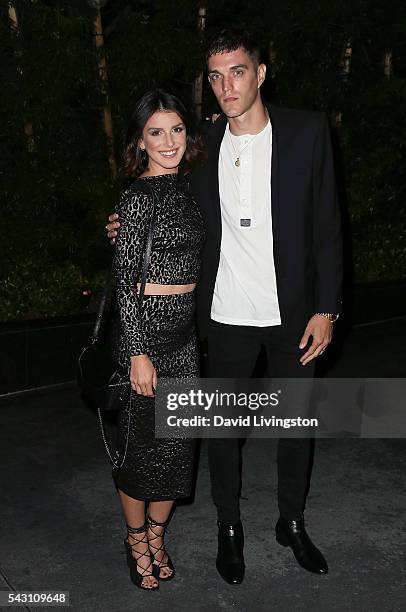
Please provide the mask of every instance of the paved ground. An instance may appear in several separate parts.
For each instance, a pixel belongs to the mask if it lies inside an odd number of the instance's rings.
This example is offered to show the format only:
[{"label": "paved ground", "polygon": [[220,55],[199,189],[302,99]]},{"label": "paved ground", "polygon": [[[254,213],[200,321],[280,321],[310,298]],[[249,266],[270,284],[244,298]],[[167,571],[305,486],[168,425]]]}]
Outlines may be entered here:
[{"label": "paved ground", "polygon": [[[14,396],[0,404],[0,452],[2,485],[0,559],[1,568],[0,589],[41,590],[70,590],[71,609],[82,612],[122,612],[130,610],[154,612],[227,610],[232,611],[346,612],[392,612],[405,609],[405,526],[406,492],[404,485],[406,466],[406,445],[403,439],[350,440],[352,439],[318,440],[306,517],[309,532],[328,560],[331,573],[321,577],[309,574],[297,566],[289,549],[283,549],[275,542],[273,528],[277,518],[274,440],[249,440],[244,447],[244,483],[242,509],[246,535],[246,578],[242,585],[232,587],[221,581],[214,568],[216,530],[214,509],[210,501],[206,446],[202,445],[195,501],[177,508],[167,543],[177,568],[177,579],[161,586],[160,592],[144,593],[129,583],[123,550],[124,524],[110,478],[110,470],[99,435],[95,417],[81,402],[75,388],[68,388],[44,394]],[[336,376],[375,376],[404,377],[406,361],[406,318],[354,329],[343,344],[339,361],[331,373]]]}]

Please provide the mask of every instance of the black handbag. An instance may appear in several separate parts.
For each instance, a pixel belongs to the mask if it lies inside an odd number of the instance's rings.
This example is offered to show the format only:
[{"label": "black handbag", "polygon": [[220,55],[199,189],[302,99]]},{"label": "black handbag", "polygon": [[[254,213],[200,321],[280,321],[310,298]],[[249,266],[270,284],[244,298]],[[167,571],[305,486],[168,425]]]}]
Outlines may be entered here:
[{"label": "black handbag", "polygon": [[119,411],[125,404],[128,399],[129,389],[129,381],[128,376],[113,359],[109,348],[101,337],[101,330],[106,314],[106,305],[108,301],[108,295],[111,287],[112,267],[109,272],[100,303],[99,309],[90,342],[81,352],[78,359],[78,383],[84,397],[90,404],[104,412],[112,412]]},{"label": "black handbag", "polygon": [[[104,444],[112,464],[117,468],[121,467],[125,460],[128,443],[128,439],[131,409],[128,410],[127,436],[124,456],[119,466],[115,463],[107,443],[102,418],[102,412],[117,412],[124,408],[131,399],[131,389],[128,371],[121,368],[111,355],[111,351],[105,346],[101,337],[101,330],[106,317],[106,306],[112,283],[113,269],[112,265],[104,288],[96,320],[90,342],[81,352],[78,359],[78,383],[84,397],[92,405],[97,408]],[[137,299],[141,310],[143,302],[147,275],[150,259],[155,221],[155,199],[154,192],[151,188],[152,198],[152,209],[151,218],[141,273],[140,288]]]}]

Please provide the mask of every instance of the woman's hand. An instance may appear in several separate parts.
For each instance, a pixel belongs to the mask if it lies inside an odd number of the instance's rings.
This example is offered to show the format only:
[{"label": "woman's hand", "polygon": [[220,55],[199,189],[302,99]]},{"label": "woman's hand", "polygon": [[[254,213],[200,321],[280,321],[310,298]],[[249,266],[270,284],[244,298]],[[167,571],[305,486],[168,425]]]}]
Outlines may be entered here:
[{"label": "woman's hand", "polygon": [[138,356],[131,356],[130,382],[132,389],[137,393],[149,397],[154,397],[154,389],[156,389],[157,383],[157,376],[155,368],[147,355],[140,355]]}]

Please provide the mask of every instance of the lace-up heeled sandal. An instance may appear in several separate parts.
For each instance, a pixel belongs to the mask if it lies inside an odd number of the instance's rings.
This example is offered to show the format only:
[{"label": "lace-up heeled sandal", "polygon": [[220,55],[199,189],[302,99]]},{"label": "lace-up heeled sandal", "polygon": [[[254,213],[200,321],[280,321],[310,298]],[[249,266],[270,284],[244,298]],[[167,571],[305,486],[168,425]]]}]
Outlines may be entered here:
[{"label": "lace-up heeled sandal", "polygon": [[[140,528],[134,528],[127,525],[127,537],[124,541],[124,543],[127,555],[127,564],[130,570],[130,579],[136,586],[144,590],[157,590],[159,587],[159,583],[155,586],[150,586],[143,584],[143,579],[152,576],[158,581],[159,573],[159,568],[153,564],[153,560],[148,545],[147,530],[148,526],[145,522]],[[143,558],[148,559],[150,563],[146,569],[140,568],[138,561]],[[141,553],[133,548],[138,544],[146,544],[146,552]],[[132,544],[130,544],[129,539],[131,536]],[[141,534],[143,534],[142,537],[135,537]],[[137,571],[139,567],[141,571]]]},{"label": "lace-up heeled sandal", "polygon": [[[175,575],[175,570],[173,564],[169,555],[166,551],[164,545],[164,538],[168,522],[169,521],[161,522],[156,521],[148,516],[146,522],[148,529],[148,541],[154,566],[158,569],[158,576],[160,581],[168,581],[173,579]],[[169,575],[161,577],[160,570],[166,568],[172,572]],[[158,562],[157,555],[161,550],[163,553],[162,558]],[[149,532],[153,534],[151,538]],[[161,540],[160,544],[158,545],[159,540]]]}]

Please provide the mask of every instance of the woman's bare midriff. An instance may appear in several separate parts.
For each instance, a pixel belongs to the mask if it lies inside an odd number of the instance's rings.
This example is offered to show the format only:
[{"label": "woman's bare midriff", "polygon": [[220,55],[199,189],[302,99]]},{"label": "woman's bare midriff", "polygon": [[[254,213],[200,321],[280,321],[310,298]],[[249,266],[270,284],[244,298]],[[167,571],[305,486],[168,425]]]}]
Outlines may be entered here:
[{"label": "woman's bare midriff", "polygon": [[[152,283],[146,283],[145,288],[145,295],[171,295],[188,293],[194,290],[196,286],[196,283],[189,284],[183,285],[164,285]],[[137,293],[140,288],[140,282],[137,285]]]}]

